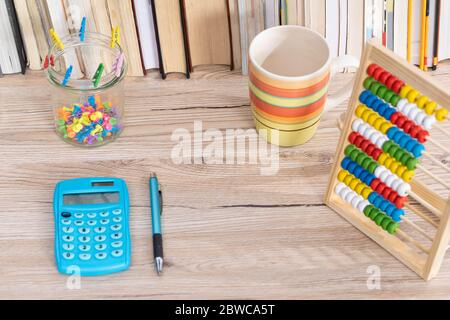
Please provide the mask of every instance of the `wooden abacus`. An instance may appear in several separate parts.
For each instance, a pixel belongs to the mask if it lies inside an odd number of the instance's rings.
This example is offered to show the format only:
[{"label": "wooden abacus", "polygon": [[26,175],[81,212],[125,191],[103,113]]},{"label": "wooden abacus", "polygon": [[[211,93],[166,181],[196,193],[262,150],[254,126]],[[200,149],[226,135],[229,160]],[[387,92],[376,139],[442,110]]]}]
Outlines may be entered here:
[{"label": "wooden abacus", "polygon": [[[450,133],[445,127],[449,122],[450,95],[429,76],[383,47],[370,42],[365,49],[355,83],[336,153],[335,160],[325,198],[325,203],[427,281],[437,276],[450,240],[450,184],[445,175],[450,172],[450,168],[428,151],[429,146],[436,148],[440,154],[450,154],[449,148],[434,137],[435,129],[449,139]],[[426,169],[425,160],[433,165],[433,169]],[[427,177],[420,179],[416,175],[416,171]],[[429,130],[433,128],[433,139],[429,135]],[[416,204],[407,204],[409,199]],[[438,169],[444,173],[436,173]]]}]

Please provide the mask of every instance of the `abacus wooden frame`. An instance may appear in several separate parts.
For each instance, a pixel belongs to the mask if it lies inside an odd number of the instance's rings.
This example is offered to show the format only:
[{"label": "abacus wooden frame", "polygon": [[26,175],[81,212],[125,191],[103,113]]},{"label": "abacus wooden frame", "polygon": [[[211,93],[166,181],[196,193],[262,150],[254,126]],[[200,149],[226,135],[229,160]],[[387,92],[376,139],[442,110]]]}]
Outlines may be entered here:
[{"label": "abacus wooden frame", "polygon": [[434,214],[439,216],[440,220],[438,228],[426,257],[417,253],[408,243],[395,235],[391,235],[377,225],[363,214],[346,203],[333,191],[338,183],[337,177],[344,154],[344,150],[349,144],[347,138],[352,130],[351,125],[355,118],[355,111],[359,103],[359,94],[364,90],[363,81],[367,77],[366,72],[368,66],[372,63],[376,63],[442,106],[449,110],[450,102],[450,96],[443,87],[434,81],[431,77],[405,61],[387,49],[377,44],[375,39],[367,44],[362,56],[360,68],[357,73],[353,91],[349,104],[343,129],[336,152],[334,165],[331,174],[325,198],[325,203],[339,214],[415,272],[425,280],[430,280],[438,274],[450,239],[450,197],[445,199],[420,182],[415,180],[411,184],[413,193],[419,197],[426,204],[436,209]]}]

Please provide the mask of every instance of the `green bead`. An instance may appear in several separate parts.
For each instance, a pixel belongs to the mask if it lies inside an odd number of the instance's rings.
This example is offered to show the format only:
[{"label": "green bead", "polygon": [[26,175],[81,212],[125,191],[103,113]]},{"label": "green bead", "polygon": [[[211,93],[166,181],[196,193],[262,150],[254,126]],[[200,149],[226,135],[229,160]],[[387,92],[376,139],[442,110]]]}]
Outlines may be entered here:
[{"label": "green bead", "polygon": [[375,162],[374,162],[370,164],[368,168],[368,171],[372,174],[374,174],[375,170],[377,169],[379,165]]},{"label": "green bead", "polygon": [[377,95],[377,93],[379,89],[381,86],[381,84],[377,82],[373,82],[371,85],[370,90],[374,95]]},{"label": "green bead", "polygon": [[403,156],[405,153],[403,149],[400,148],[399,147],[393,155],[397,160],[403,163],[402,160]]},{"label": "green bead", "polygon": [[400,162],[404,163],[403,164],[407,163],[412,156],[407,152],[404,149],[403,151],[404,153],[400,160]]},{"label": "green bead", "polygon": [[379,97],[383,97],[386,93],[388,89],[383,85],[381,86],[380,87],[377,92],[377,94]]},{"label": "green bead", "polygon": [[391,103],[394,107],[397,106],[398,102],[400,101],[400,97],[398,95],[394,95],[391,99],[390,101]]},{"label": "green bead", "polygon": [[369,166],[372,162],[374,160],[371,160],[367,155],[365,160],[364,158],[364,160],[361,165],[365,170],[368,170]]},{"label": "green bead", "polygon": [[384,98],[385,101],[390,101],[395,94],[392,90],[388,90],[385,94],[383,98]]},{"label": "green bead", "polygon": [[401,150],[401,148],[400,147],[396,145],[392,145],[388,152],[391,156],[393,156],[398,152],[396,151]]},{"label": "green bead", "polygon": [[109,121],[111,125],[115,126],[118,122],[116,118],[110,118],[110,121]]},{"label": "green bead", "polygon": [[370,216],[369,216],[371,220],[375,221],[375,219],[376,219],[378,215],[382,214],[380,210],[377,208],[375,208],[375,209],[371,211]]},{"label": "green bead", "polygon": [[388,226],[391,224],[392,220],[392,219],[386,216],[386,218],[382,221],[381,226],[384,230],[387,230]]},{"label": "green bead", "polygon": [[393,234],[395,234],[399,226],[399,224],[394,222],[392,222],[388,225],[387,229],[388,233]]},{"label": "green bead", "polygon": [[375,208],[373,205],[368,205],[370,206],[366,206],[364,209],[364,213],[367,218],[369,216],[371,211]]},{"label": "green bead", "polygon": [[355,162],[360,163],[361,163],[365,160],[367,156],[363,153],[359,153],[358,158],[357,156],[357,161]]},{"label": "green bead", "polygon": [[381,214],[377,216],[374,221],[378,226],[381,226],[381,223],[385,220],[383,219],[388,218],[385,214]]},{"label": "green bead", "polygon": [[368,77],[364,82],[363,85],[366,90],[369,90],[374,80],[372,77]]},{"label": "green bead", "polygon": [[353,150],[355,150],[356,147],[353,145],[348,145],[345,150],[345,152],[344,152],[346,156],[350,156],[350,154],[351,154]]},{"label": "green bead", "polygon": [[387,153],[391,146],[392,146],[392,142],[393,141],[389,140],[388,141],[384,143],[382,147],[383,151]]},{"label": "green bead", "polygon": [[415,170],[418,164],[419,164],[419,160],[416,158],[411,158],[407,161],[406,165],[408,168],[408,170]]},{"label": "green bead", "polygon": [[350,157],[355,163],[357,158],[360,154],[358,151],[359,150],[357,150],[356,149],[352,151],[350,155]]}]

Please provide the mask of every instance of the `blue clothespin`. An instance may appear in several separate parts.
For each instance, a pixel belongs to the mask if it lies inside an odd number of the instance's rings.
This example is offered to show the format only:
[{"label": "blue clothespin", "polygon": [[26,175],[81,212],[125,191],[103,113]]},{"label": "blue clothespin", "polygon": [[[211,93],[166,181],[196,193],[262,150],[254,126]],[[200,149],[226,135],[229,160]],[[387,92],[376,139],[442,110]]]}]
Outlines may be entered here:
[{"label": "blue clothespin", "polygon": [[80,41],[83,42],[84,42],[85,38],[86,24],[87,20],[86,17],[83,17],[81,24],[80,33]]},{"label": "blue clothespin", "polygon": [[73,70],[73,65],[70,65],[66,72],[65,76],[62,83],[62,86],[67,86],[69,80]]}]

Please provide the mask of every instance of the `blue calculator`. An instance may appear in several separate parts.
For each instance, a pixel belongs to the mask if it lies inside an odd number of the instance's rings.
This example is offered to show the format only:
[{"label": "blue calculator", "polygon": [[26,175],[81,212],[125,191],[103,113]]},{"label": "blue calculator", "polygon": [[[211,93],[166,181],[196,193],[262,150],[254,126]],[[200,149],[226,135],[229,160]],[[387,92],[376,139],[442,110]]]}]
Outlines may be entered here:
[{"label": "blue calculator", "polygon": [[112,178],[84,178],[59,182],[56,186],[54,196],[55,236],[55,251],[56,261],[59,272],[69,275],[76,273],[82,276],[98,276],[123,271],[129,269],[131,258],[131,241],[129,229],[129,198],[126,183],[122,179]]}]

